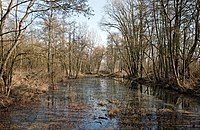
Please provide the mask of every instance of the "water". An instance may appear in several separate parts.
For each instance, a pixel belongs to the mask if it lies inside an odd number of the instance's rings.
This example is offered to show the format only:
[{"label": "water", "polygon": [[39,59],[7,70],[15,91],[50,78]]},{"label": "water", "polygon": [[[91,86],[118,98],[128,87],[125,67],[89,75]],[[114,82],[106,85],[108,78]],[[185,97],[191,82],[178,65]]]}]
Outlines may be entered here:
[{"label": "water", "polygon": [[73,79],[60,85],[59,89],[52,91],[51,90],[47,96],[41,96],[42,100],[41,104],[29,106],[16,106],[5,111],[0,111],[0,130],[2,125],[4,129],[25,130],[29,129],[34,130],[51,130],[80,129],[142,129],[146,130],[167,129],[178,129],[182,130],[187,129],[200,129],[200,103],[197,98],[187,97],[174,92],[167,91],[154,86],[150,87],[134,84],[134,86],[127,82],[120,82],[112,79],[90,78],[86,78],[84,79]]}]

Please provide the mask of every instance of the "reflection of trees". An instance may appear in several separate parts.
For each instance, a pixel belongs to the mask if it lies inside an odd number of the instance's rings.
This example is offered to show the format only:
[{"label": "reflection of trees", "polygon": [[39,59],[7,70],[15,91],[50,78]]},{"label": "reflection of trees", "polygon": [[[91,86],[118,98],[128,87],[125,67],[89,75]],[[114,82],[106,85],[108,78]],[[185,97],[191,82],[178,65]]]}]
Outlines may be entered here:
[{"label": "reflection of trees", "polygon": [[[191,104],[192,102],[191,103],[191,98],[182,95],[177,93],[165,92],[167,91],[163,89],[158,87],[154,87],[153,90],[154,91],[156,91],[153,94],[153,96],[155,96],[160,99],[164,101],[167,104],[171,104],[175,107],[179,109],[184,109],[186,110],[191,109],[191,110],[195,107],[197,107],[193,105],[195,104]],[[168,107],[166,106],[168,105],[164,106],[164,107]]]},{"label": "reflection of trees", "polygon": [[[73,129],[80,125],[84,125],[81,123],[86,122],[85,117],[86,115],[90,113],[90,109],[87,105],[87,100],[90,100],[87,98],[87,94],[85,92],[88,88],[85,83],[85,81],[80,81],[84,84],[80,84],[76,82],[78,80],[70,80],[66,82],[65,86],[60,86],[60,89],[58,90],[53,90],[48,98],[49,102],[48,100],[49,105],[48,108],[49,111],[45,114],[50,114],[50,117],[52,116],[52,118],[51,118],[49,118],[49,128],[58,128],[64,129],[66,128]],[[52,119],[53,117],[53,121],[54,123],[52,125]]]},{"label": "reflection of trees", "polygon": [[133,84],[129,84],[131,92],[130,91],[126,92],[123,96],[122,101],[128,101],[122,103],[122,116],[121,114],[120,119],[122,122],[121,127],[123,128],[127,126],[127,128],[135,128],[139,129],[146,128],[153,128],[157,129],[170,128],[175,128],[175,127],[179,128],[181,126],[185,126],[191,127],[194,125],[200,125],[200,124],[194,121],[195,122],[190,122],[188,121],[195,120],[196,120],[195,114],[191,112],[198,112],[199,108],[199,106],[195,103],[193,99],[185,96],[183,96],[180,94],[169,92],[163,89],[156,86],[143,86],[141,85],[134,89],[131,88],[133,88]]},{"label": "reflection of trees", "polygon": [[[196,110],[195,109],[194,107],[198,107],[193,104],[191,104],[193,99],[189,97],[185,96],[182,95],[175,92],[171,92],[167,90],[160,88],[162,87],[152,86],[142,86],[138,87],[139,94],[137,95],[145,94],[154,96],[159,99],[157,100],[161,100],[166,104],[168,104],[161,107],[164,108],[171,104],[171,106],[173,106],[180,109],[192,109]],[[133,91],[135,91],[134,89]]]}]

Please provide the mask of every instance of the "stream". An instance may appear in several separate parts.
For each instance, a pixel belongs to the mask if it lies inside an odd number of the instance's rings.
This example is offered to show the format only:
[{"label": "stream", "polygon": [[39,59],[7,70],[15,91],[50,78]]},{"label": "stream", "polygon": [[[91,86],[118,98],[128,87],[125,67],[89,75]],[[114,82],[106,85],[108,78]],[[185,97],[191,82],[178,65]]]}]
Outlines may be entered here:
[{"label": "stream", "polygon": [[169,90],[164,90],[155,86],[147,86],[135,84],[131,84],[125,81],[106,78],[83,78],[81,79],[71,79],[58,86],[55,90],[49,91],[47,95],[41,97],[42,102],[36,105],[22,106],[14,106],[5,111],[0,111],[0,130],[2,125],[7,129],[20,130],[46,130],[85,129],[142,129],[146,130],[169,129],[177,129],[181,130],[190,129],[200,129],[200,100],[197,98],[185,96]]}]

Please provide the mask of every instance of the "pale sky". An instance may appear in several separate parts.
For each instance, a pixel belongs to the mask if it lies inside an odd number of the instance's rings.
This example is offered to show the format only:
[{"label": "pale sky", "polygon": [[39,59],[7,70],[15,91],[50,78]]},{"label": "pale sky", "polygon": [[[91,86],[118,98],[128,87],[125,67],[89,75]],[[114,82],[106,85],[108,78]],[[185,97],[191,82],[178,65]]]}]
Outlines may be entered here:
[{"label": "pale sky", "polygon": [[94,16],[90,16],[90,19],[88,19],[82,16],[80,16],[77,18],[77,22],[86,22],[90,29],[91,30],[97,31],[98,34],[101,38],[101,40],[99,44],[106,44],[106,39],[107,35],[106,32],[102,31],[101,30],[99,26],[99,23],[101,19],[104,14],[103,12],[103,8],[106,4],[106,1],[108,0],[89,0],[88,2],[90,6],[94,11],[95,16],[94,14]]}]

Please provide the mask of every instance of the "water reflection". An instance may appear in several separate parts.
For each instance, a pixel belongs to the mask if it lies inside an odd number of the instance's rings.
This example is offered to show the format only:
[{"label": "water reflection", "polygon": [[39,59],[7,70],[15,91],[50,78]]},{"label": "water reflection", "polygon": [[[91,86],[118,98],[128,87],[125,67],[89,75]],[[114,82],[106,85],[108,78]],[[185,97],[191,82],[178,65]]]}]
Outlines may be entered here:
[{"label": "water reflection", "polygon": [[[90,78],[85,78],[87,79],[70,80],[60,85],[59,89],[50,91],[48,95],[43,97],[40,105],[38,105],[27,107],[17,106],[6,111],[1,111],[0,116],[0,128],[11,129],[48,129],[52,130],[63,129],[104,129],[108,128],[139,129],[185,129],[200,128],[200,103],[198,100],[165,90],[155,86],[145,86],[131,82],[110,79]],[[115,116],[111,116],[112,112],[116,115]],[[116,114],[114,110],[118,110]]]}]

